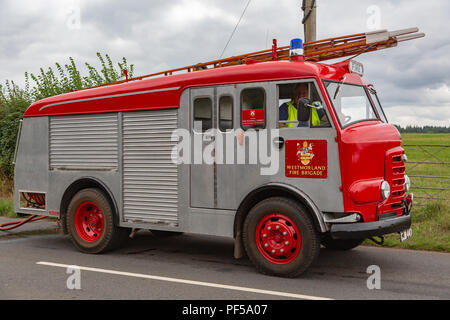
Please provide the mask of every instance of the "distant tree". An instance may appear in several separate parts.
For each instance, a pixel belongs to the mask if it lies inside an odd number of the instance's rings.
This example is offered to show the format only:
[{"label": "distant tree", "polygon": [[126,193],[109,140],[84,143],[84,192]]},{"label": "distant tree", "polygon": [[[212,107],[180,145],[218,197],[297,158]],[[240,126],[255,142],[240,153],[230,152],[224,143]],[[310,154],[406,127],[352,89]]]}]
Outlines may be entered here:
[{"label": "distant tree", "polygon": [[408,125],[404,128],[398,125],[395,125],[397,129],[398,129],[400,133],[450,133],[450,125],[449,127],[439,126],[426,126]]}]

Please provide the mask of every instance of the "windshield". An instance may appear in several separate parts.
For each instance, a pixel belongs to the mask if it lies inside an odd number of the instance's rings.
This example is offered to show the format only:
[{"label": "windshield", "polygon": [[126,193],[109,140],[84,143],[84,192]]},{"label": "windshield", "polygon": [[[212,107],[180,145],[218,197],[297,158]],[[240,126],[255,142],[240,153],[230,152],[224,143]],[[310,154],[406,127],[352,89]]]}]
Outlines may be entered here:
[{"label": "windshield", "polygon": [[378,118],[363,86],[356,85],[339,82],[324,81],[325,86],[341,125],[341,127],[346,127],[353,123],[368,120],[378,120]]}]

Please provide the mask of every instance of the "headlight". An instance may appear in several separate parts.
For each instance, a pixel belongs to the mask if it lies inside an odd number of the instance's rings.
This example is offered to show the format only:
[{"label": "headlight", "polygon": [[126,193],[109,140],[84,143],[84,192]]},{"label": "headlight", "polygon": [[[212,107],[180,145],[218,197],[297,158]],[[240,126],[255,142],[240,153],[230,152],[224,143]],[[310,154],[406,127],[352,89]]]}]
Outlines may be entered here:
[{"label": "headlight", "polygon": [[410,188],[411,184],[410,179],[405,173],[404,177],[405,179],[404,188],[405,186],[405,191],[408,192]]},{"label": "headlight", "polygon": [[386,200],[390,195],[390,186],[388,182],[384,180],[381,186],[381,193],[383,200]]},{"label": "headlight", "polygon": [[405,155],[407,154],[403,154],[402,157],[403,162],[406,163],[408,160],[407,156]]}]

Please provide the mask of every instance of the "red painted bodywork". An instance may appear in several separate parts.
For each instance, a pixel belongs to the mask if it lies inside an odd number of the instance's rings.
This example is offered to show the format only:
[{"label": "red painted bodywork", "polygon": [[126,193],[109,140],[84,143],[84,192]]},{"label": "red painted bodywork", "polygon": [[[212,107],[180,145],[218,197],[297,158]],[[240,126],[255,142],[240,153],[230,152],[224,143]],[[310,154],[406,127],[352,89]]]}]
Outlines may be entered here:
[{"label": "red painted bodywork", "polygon": [[[343,197],[345,212],[359,212],[365,222],[377,220],[379,214],[387,212],[395,212],[400,216],[401,208],[397,206],[405,197],[402,184],[403,174],[399,174],[397,178],[392,175],[392,166],[404,166],[403,162],[394,161],[386,158],[390,149],[395,151],[395,156],[404,152],[400,147],[401,142],[400,135],[394,126],[373,120],[354,124],[342,130],[332,107],[322,80],[342,81],[345,75],[345,82],[360,85],[366,85],[360,76],[348,71],[347,62],[330,65],[312,62],[296,61],[274,61],[268,62],[205,70],[143,80],[73,92],[45,99],[32,104],[25,113],[25,117],[114,112],[172,108],[179,108],[181,94],[186,88],[229,84],[297,79],[302,78],[315,78],[336,128],[336,139],[339,149]],[[379,186],[384,178],[389,181],[392,191],[397,192],[397,196],[393,196],[381,203]],[[131,95],[129,94],[157,90],[143,94]],[[165,91],[160,89],[171,89]]]},{"label": "red painted bodywork", "polygon": [[[401,140],[398,130],[392,125],[376,121],[366,121],[351,126],[342,131],[339,148],[345,212],[359,212],[363,217],[364,221],[375,221],[381,213],[395,212],[399,215],[403,214],[401,203],[404,197],[404,164],[400,157],[404,152],[400,146]],[[387,180],[391,187],[391,196],[382,202],[380,185],[383,180]],[[396,166],[403,168],[396,175],[392,173]],[[401,195],[394,196],[394,192],[403,192]],[[392,160],[393,155],[397,156],[395,164]]]}]

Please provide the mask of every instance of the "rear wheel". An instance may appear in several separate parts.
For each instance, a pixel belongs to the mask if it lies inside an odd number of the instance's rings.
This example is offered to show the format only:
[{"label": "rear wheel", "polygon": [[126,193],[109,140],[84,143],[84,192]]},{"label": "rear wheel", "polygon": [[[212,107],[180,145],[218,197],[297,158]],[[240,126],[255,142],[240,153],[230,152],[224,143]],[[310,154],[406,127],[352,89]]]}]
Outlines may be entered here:
[{"label": "rear wheel", "polygon": [[286,277],[296,277],[305,272],[317,257],[320,250],[320,241],[312,222],[305,208],[300,204],[290,199],[278,197],[274,197],[262,201],[251,209],[244,223],[243,230],[243,243],[248,256],[259,272],[270,275],[274,275]]},{"label": "rear wheel", "polygon": [[322,239],[321,244],[326,248],[330,250],[336,250],[343,251],[350,250],[360,245],[366,239],[333,239],[329,236],[327,235]]},{"label": "rear wheel", "polygon": [[81,251],[87,253],[101,253],[115,248],[126,239],[128,229],[124,228],[120,228],[114,225],[114,219],[113,210],[107,198],[100,189],[91,188],[79,191],[72,199],[68,207],[66,223],[68,232],[75,247]]}]

